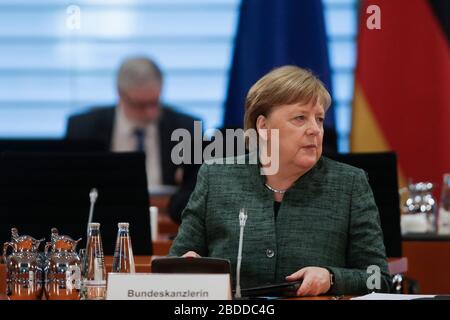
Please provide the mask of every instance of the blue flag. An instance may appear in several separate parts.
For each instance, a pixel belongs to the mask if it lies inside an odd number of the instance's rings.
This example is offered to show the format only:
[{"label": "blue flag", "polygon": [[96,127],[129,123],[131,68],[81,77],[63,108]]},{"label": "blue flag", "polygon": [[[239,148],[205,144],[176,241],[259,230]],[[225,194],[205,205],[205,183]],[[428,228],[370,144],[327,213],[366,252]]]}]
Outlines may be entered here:
[{"label": "blue flag", "polygon": [[[234,52],[225,105],[224,127],[243,127],[243,121],[245,98],[250,87],[261,77],[276,67],[289,64],[294,65],[311,70],[315,75],[319,77],[331,93],[331,78],[322,2],[317,0],[242,0]],[[325,127],[334,127],[334,112],[332,107],[327,113]]]}]

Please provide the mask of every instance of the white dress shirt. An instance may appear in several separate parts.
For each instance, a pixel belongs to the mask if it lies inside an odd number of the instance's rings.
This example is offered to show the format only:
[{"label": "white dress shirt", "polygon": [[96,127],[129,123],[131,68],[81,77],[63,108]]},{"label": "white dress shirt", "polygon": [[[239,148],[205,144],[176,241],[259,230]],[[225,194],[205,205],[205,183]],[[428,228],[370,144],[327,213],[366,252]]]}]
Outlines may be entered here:
[{"label": "white dress shirt", "polygon": [[[145,142],[146,164],[147,178],[149,188],[163,185],[162,176],[161,157],[160,152],[158,123],[152,122],[151,124],[144,128],[145,132]],[[112,141],[112,152],[132,152],[137,150],[138,146],[137,138],[134,132],[138,127],[128,120],[124,114],[122,109],[119,105],[116,110],[114,123]]]}]

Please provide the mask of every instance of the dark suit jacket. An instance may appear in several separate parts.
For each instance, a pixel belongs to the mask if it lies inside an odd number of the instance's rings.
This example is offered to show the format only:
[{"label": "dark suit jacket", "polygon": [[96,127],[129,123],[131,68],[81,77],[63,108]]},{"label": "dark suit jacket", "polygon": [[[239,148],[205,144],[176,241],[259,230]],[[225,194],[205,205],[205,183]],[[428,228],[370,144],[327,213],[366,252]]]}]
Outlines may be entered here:
[{"label": "dark suit jacket", "polygon": [[[116,106],[108,106],[104,107],[96,107],[85,113],[71,116],[69,119],[66,134],[66,139],[71,140],[94,140],[99,141],[111,148],[114,122],[116,109]],[[171,135],[174,130],[180,128],[184,128],[191,132],[192,137],[194,132],[194,122],[196,119],[187,115],[177,112],[168,106],[163,106],[159,124],[160,150],[161,157],[162,173],[163,184],[168,185],[175,185],[175,172],[178,166],[171,161],[171,149],[179,142],[175,141],[171,141]]]}]

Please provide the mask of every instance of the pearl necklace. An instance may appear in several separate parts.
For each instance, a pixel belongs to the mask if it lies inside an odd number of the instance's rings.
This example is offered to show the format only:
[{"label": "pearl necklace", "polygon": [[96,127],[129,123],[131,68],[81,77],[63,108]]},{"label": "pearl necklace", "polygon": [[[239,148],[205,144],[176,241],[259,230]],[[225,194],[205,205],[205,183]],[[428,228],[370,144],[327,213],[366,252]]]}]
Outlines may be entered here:
[{"label": "pearl necklace", "polygon": [[280,190],[273,188],[269,185],[266,182],[265,184],[266,188],[273,192],[281,194],[283,194],[288,190]]}]

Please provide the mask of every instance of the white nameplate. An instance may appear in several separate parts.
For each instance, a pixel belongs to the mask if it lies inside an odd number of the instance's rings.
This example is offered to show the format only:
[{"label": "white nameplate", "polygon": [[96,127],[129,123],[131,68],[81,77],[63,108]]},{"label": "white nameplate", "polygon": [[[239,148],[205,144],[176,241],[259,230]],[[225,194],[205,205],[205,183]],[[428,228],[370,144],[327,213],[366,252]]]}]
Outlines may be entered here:
[{"label": "white nameplate", "polygon": [[178,274],[144,273],[127,274],[121,273],[109,273],[108,277],[107,292],[107,300],[227,300],[231,299],[231,291],[229,274]]}]

